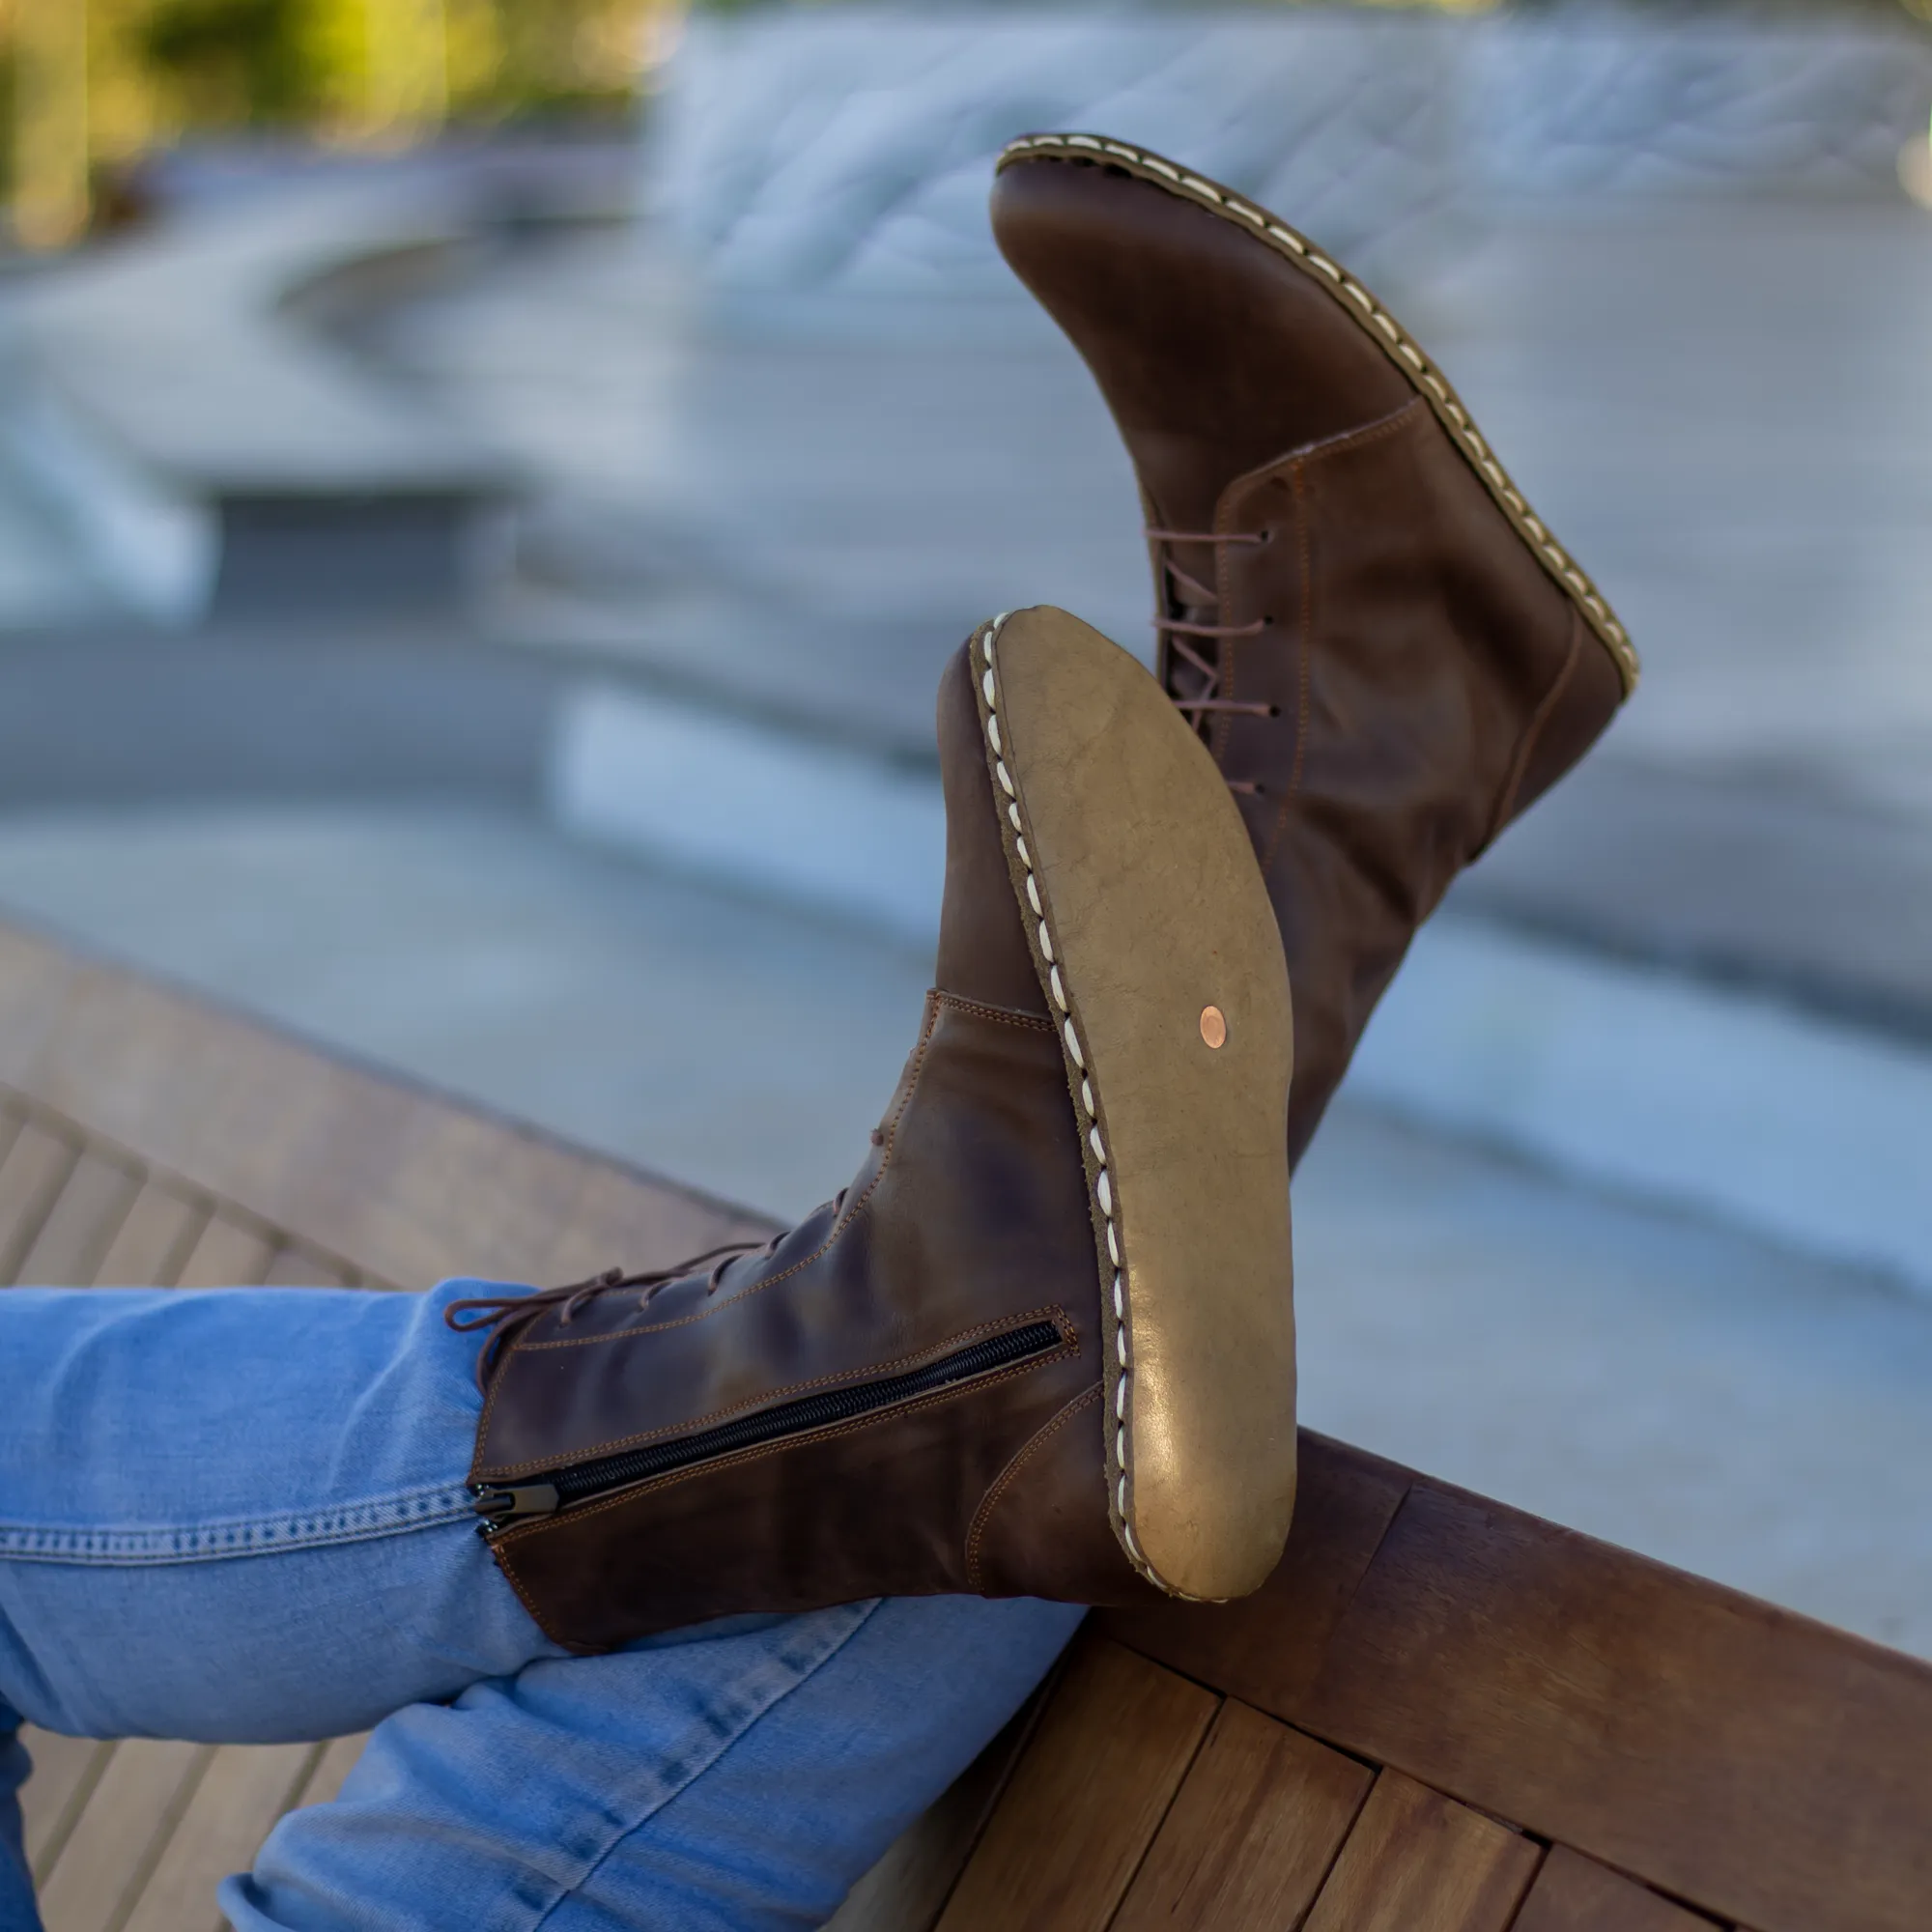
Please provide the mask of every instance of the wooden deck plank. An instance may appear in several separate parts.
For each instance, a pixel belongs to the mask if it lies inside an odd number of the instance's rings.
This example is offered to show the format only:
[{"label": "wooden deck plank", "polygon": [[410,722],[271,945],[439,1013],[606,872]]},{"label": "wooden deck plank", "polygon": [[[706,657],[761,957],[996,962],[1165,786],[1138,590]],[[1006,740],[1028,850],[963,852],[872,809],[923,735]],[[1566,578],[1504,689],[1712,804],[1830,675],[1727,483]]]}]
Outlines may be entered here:
[{"label": "wooden deck plank", "polygon": [[272,1287],[320,1287],[340,1288],[355,1286],[355,1276],[347,1267],[323,1258],[300,1245],[290,1245],[279,1252],[265,1272],[263,1285]]},{"label": "wooden deck plank", "polygon": [[941,1919],[939,1932],[1104,1932],[1201,1744],[1218,1703],[1210,1693],[1108,1641],[1083,1638]]},{"label": "wooden deck plank", "polygon": [[558,1255],[620,1253],[634,1266],[668,1262],[742,1234],[767,1233],[765,1221],[522,1127],[323,1053],[286,1035],[113,968],[91,965],[14,931],[0,946],[0,969],[61,981],[33,1027],[0,1044],[0,1080],[39,1104],[77,1119],[138,1158],[215,1196],[243,1203],[270,1223],[383,1279],[422,1287],[450,1272],[472,1271],[539,1285],[552,1279]]},{"label": "wooden deck plank", "polygon": [[152,1178],[137,1194],[93,1277],[93,1285],[100,1287],[172,1287],[204,1229],[211,1211],[207,1202],[190,1197]]},{"label": "wooden deck plank", "polygon": [[35,1238],[17,1266],[16,1279],[24,1285],[46,1287],[89,1287],[141,1186],[141,1176],[130,1166],[92,1149],[84,1148]]},{"label": "wooden deck plank", "polygon": [[20,1088],[25,1084],[16,1076],[30,1068],[49,1034],[60,1026],[72,988],[74,953],[47,939],[12,924],[0,923],[0,1084]]},{"label": "wooden deck plank", "polygon": [[1300,1435],[1298,1494],[1289,1542],[1281,1566],[1260,1593],[1231,1605],[1209,1606],[1155,1600],[1134,1609],[1099,1611],[1094,1621],[1105,1634],[1203,1682],[1292,1721],[1293,1711],[1319,1671],[1336,1629],[1413,1480],[1411,1471],[1305,1431]]},{"label": "wooden deck plank", "polygon": [[1036,1730],[1052,1688],[1051,1678],[1046,1691],[1038,1691],[928,1810],[910,1827],[850,1892],[822,1932],[931,1932]]},{"label": "wooden deck plank", "polygon": [[1714,1921],[1685,1910],[1646,1889],[1563,1846],[1552,1847],[1514,1925],[1513,1932],[1712,1932]]},{"label": "wooden deck plank", "polygon": [[359,1760],[368,1742],[368,1732],[334,1739],[326,1745],[310,1775],[291,1804],[291,1809],[304,1808],[313,1804],[332,1802],[339,1794],[344,1781]]},{"label": "wooden deck plank", "polygon": [[215,1751],[126,1919],[120,1932],[186,1932],[213,1927],[218,1918],[213,1899],[222,1878],[250,1867],[262,1841],[309,1778],[322,1752],[317,1746],[297,1744],[221,1747]]},{"label": "wooden deck plank", "polygon": [[32,1759],[32,1772],[20,1794],[25,1848],[29,1866],[38,1876],[50,1869],[115,1747],[113,1744],[69,1737],[25,1725],[20,1734]]},{"label": "wooden deck plank", "polygon": [[1393,1772],[1381,1774],[1306,1922],[1305,1932],[1506,1932],[1539,1864],[1540,1845]]},{"label": "wooden deck plank", "polygon": [[239,1221],[218,1210],[208,1221],[181,1269],[176,1286],[185,1289],[214,1289],[259,1285],[269,1270],[278,1246],[275,1237],[261,1228]]},{"label": "wooden deck plank", "polygon": [[22,1123],[0,1168],[0,1284],[14,1284],[19,1264],[33,1243],[78,1157],[79,1144],[35,1117]]},{"label": "wooden deck plank", "polygon": [[1113,1932],[1263,1932],[1298,1925],[1320,1890],[1372,1787],[1370,1769],[1232,1700],[1224,1704],[1113,1924]]},{"label": "wooden deck plank", "polygon": [[1772,1932],[1925,1932],[1932,1904],[1932,1667],[1478,1498],[1418,1483],[1407,1497],[1338,1630],[1313,1691],[1279,1717],[1645,1880],[1718,1916]]},{"label": "wooden deck plank", "polygon": [[73,1830],[41,1887],[41,1906],[46,1932],[117,1932],[122,1914],[140,1890],[176,1822],[191,1799],[214,1753],[213,1746],[135,1739],[117,1747]]}]

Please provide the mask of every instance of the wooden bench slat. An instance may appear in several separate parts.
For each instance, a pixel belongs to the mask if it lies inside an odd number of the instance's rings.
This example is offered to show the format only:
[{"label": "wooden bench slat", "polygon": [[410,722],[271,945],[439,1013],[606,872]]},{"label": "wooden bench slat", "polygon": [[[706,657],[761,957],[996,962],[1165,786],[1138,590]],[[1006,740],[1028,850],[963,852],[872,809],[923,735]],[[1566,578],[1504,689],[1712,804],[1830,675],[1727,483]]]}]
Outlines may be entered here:
[{"label": "wooden bench slat", "polygon": [[191,1932],[191,1928],[213,1928],[217,1918],[212,1889],[221,1877],[250,1867],[262,1840],[298,1794],[314,1770],[322,1748],[309,1744],[220,1747],[215,1751],[119,1932]]},{"label": "wooden bench slat", "polygon": [[1646,1889],[1561,1845],[1550,1850],[1512,1932],[1711,1932],[1714,1921],[1685,1910]]},{"label": "wooden bench slat", "polygon": [[1214,1609],[1157,1601],[1138,1609],[1098,1612],[1094,1621],[1104,1634],[1234,1696],[1289,1720],[1321,1666],[1333,1634],[1414,1479],[1410,1471],[1304,1431],[1300,1437],[1300,1479],[1290,1541],[1282,1564],[1262,1593]]},{"label": "wooden bench slat", "polygon": [[332,1802],[339,1793],[343,1783],[359,1759],[368,1741],[368,1733],[359,1733],[333,1740],[325,1746],[307,1780],[291,1804],[292,1810],[317,1804]]},{"label": "wooden bench slat", "polygon": [[[1932,1666],[1306,1435],[1300,1512],[1282,1571],[1257,1597],[1224,1607],[1162,1605],[1096,1618],[1100,1630],[1231,1697],[1640,1878],[1712,1915],[1770,1932],[1922,1932],[1932,1918]],[[1392,1495],[1400,1502],[1357,1582],[1349,1581]]]},{"label": "wooden bench slat", "polygon": [[213,1756],[213,1746],[134,1739],[117,1747],[72,1832],[41,1886],[41,1907],[46,1932],[116,1932],[122,1916],[135,1898]]},{"label": "wooden bench slat", "polygon": [[85,1147],[33,1242],[17,1266],[16,1279],[24,1285],[43,1287],[89,1287],[141,1186],[141,1176],[131,1166]]},{"label": "wooden bench slat", "polygon": [[822,1932],[931,1932],[1011,1776],[1035,1732],[1053,1685],[1051,1677],[1047,1688],[1037,1692],[928,1810],[908,1828],[867,1874],[860,1880]]},{"label": "wooden bench slat", "polygon": [[209,1218],[180,1271],[176,1285],[183,1289],[215,1289],[260,1285],[268,1271],[279,1245],[274,1236],[256,1226],[247,1225],[217,1211]]},{"label": "wooden bench slat", "polygon": [[1299,1925],[1324,1881],[1370,1791],[1374,1776],[1367,1767],[1232,1700],[1223,1706],[1117,1917],[1112,1932],[1212,1932]]},{"label": "wooden bench slat", "polygon": [[940,1921],[939,1932],[1104,1932],[1208,1728],[1219,1701],[1210,1693],[1110,1642],[1099,1641],[1079,1646]]},{"label": "wooden bench slat", "polygon": [[0,1031],[0,1084],[74,1120],[145,1164],[168,1172],[382,1279],[420,1286],[461,1269],[540,1284],[570,1275],[578,1255],[640,1266],[668,1263],[737,1236],[770,1232],[759,1218],[315,1050],[282,1034],[122,972],[80,962],[16,931],[0,935],[0,984],[15,971],[58,990],[14,1037]]},{"label": "wooden bench slat", "polygon": [[31,1756],[32,1772],[20,1794],[25,1850],[30,1869],[39,1877],[51,1867],[116,1747],[110,1743],[72,1738],[25,1725],[19,1734]]},{"label": "wooden bench slat", "polygon": [[0,1284],[14,1284],[18,1266],[40,1232],[79,1155],[78,1143],[54,1130],[39,1119],[29,1119],[19,1128],[0,1169]]},{"label": "wooden bench slat", "polygon": [[53,942],[12,925],[0,925],[0,1084],[18,1086],[9,1069],[31,1063],[49,1030],[58,1024],[71,991],[76,963],[75,955]]},{"label": "wooden bench slat", "polygon": [[299,1244],[290,1244],[281,1249],[264,1273],[262,1285],[272,1287],[314,1287],[344,1288],[356,1286],[356,1278],[352,1270],[320,1257]]},{"label": "wooden bench slat", "polygon": [[1305,1932],[1506,1932],[1537,1869],[1543,1850],[1535,1842],[1394,1772],[1382,1772],[1306,1922]]},{"label": "wooden bench slat", "polygon": [[208,1202],[193,1198],[151,1178],[138,1193],[94,1274],[93,1285],[100,1287],[172,1287],[208,1222],[211,1210]]},{"label": "wooden bench slat", "polygon": [[1344,1620],[1302,1713],[1309,1729],[1592,1856],[1759,1932],[1924,1932],[1932,1890],[1932,1667],[1479,1499],[1418,1483],[1411,1491]]}]

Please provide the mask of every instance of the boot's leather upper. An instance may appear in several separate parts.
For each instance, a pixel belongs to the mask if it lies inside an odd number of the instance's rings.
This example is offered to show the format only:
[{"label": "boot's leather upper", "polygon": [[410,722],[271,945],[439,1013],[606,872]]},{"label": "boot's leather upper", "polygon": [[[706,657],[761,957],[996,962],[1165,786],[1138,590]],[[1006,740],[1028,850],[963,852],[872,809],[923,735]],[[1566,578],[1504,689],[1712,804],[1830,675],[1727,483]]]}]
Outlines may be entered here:
[{"label": "boot's leather upper", "polygon": [[1530,516],[1439,378],[1371,297],[1308,244],[1265,241],[1271,216],[1157,158],[1090,137],[1037,137],[1009,149],[993,193],[994,229],[1005,256],[1089,362],[1131,453],[1141,484],[1156,580],[1160,675],[1235,788],[1278,916],[1293,986],[1297,1053],[1288,1132],[1292,1159],[1304,1150],[1412,935],[1458,871],[1588,749],[1620,705],[1635,664],[1607,607]]},{"label": "boot's leather upper", "polygon": [[941,753],[949,813],[949,871],[934,991],[892,1104],[851,1186],[761,1253],[677,1280],[503,1303],[497,1312],[471,1483],[488,1496],[554,1476],[922,1371],[987,1342],[1034,1333],[1040,1343],[1027,1358],[865,1417],[808,1427],[497,1531],[494,1553],[536,1620],[558,1642],[587,1650],[739,1610],[799,1610],[881,1594],[969,1592],[1120,1602],[1143,1590],[1108,1525],[1098,1267],[1088,1183],[1060,1042],[1014,900],[964,653],[947,670],[940,698]]}]

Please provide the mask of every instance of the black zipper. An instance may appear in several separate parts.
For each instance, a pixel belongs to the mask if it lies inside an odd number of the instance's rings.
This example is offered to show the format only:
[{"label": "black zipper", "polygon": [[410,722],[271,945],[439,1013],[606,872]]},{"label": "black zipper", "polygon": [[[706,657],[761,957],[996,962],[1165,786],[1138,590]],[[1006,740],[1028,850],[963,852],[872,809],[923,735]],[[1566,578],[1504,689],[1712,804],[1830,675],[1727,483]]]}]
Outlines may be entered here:
[{"label": "black zipper", "polygon": [[1052,1351],[1064,1341],[1062,1330],[1044,1320],[978,1342],[918,1369],[895,1376],[789,1402],[679,1439],[654,1444],[553,1471],[539,1481],[472,1485],[473,1506],[485,1537],[696,1463],[860,1417]]}]

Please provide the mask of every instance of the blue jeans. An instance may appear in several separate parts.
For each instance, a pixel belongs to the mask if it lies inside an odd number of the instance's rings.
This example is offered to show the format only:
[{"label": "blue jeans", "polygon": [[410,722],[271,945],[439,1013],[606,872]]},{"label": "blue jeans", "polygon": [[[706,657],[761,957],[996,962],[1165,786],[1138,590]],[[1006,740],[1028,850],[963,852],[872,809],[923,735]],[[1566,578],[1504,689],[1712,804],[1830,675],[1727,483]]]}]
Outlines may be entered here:
[{"label": "blue jeans", "polygon": [[446,1301],[485,1288],[454,1281],[426,1295],[293,1290],[176,1293],[16,1290],[0,1293],[0,1928],[37,1925],[14,1796],[28,1767],[14,1733],[22,1719],[70,1735],[257,1742],[310,1740],[376,1727],[339,1800],[285,1817],[248,1873],[226,1880],[218,1903],[240,1932],[458,1925],[499,1932],[816,1926],[890,1842],[988,1741],[1049,1666],[1081,1615],[1068,1605],[964,1599],[877,1600],[792,1618],[736,1618],[590,1659],[566,1658],[529,1620],[475,1533],[464,1482],[480,1402],[471,1376],[477,1343],[443,1327]]}]

